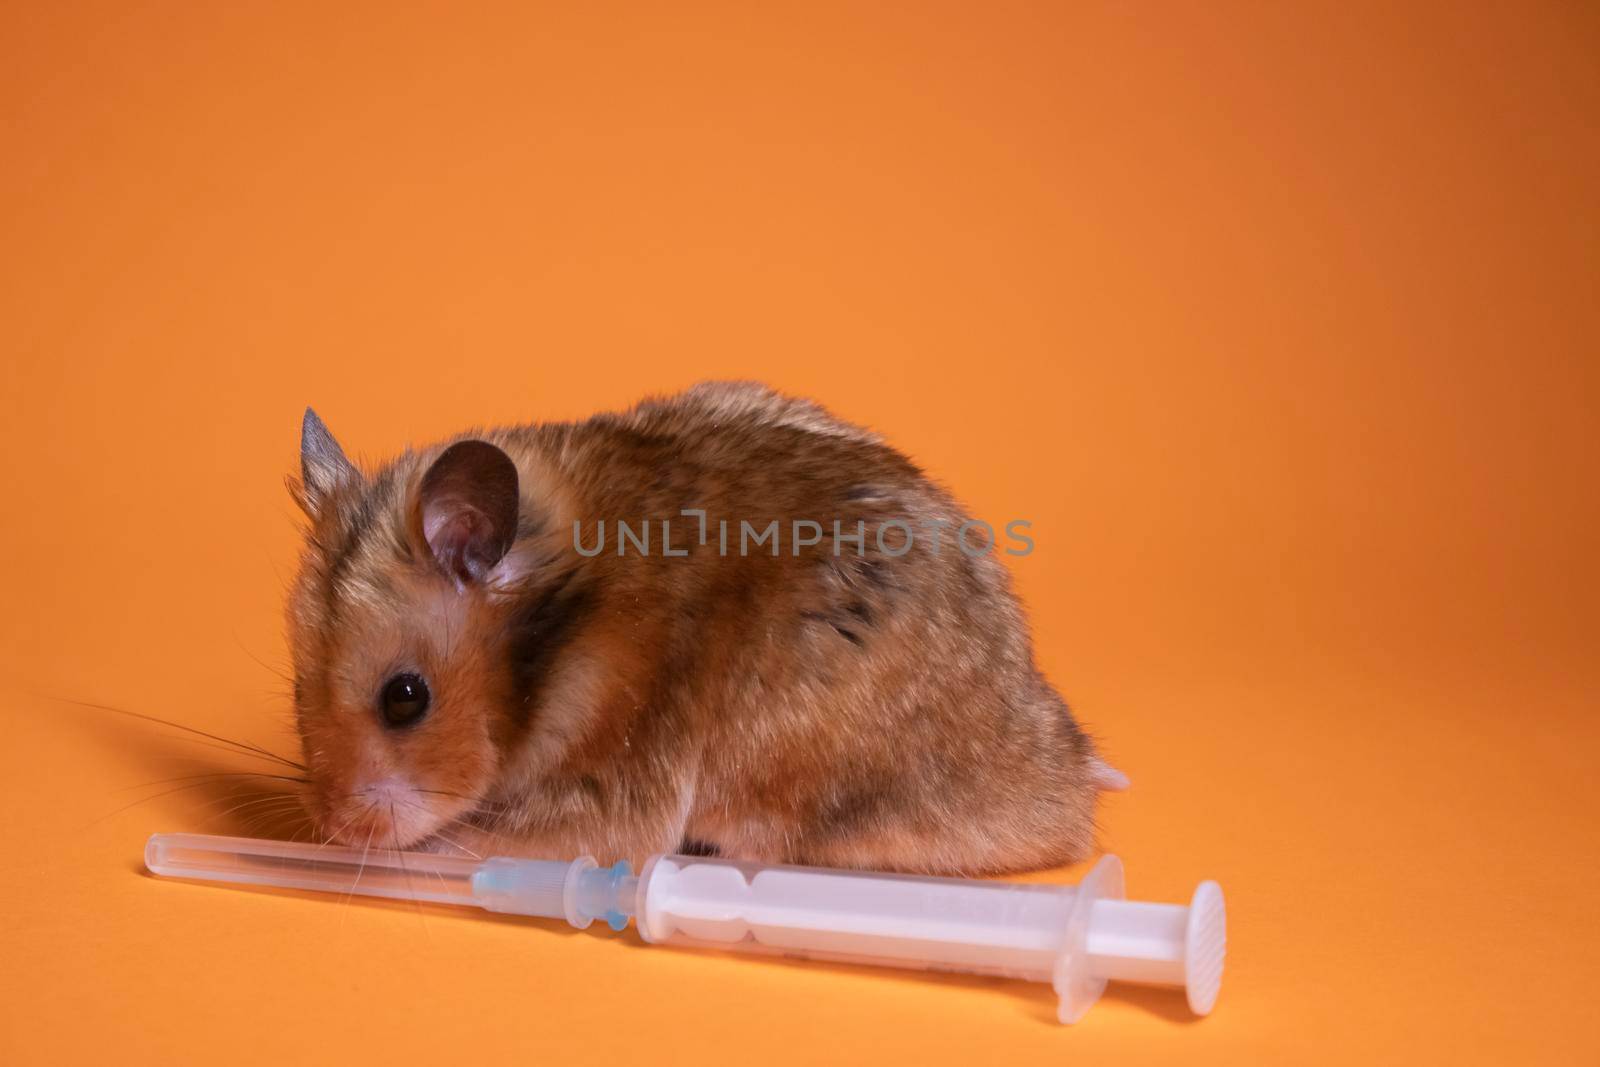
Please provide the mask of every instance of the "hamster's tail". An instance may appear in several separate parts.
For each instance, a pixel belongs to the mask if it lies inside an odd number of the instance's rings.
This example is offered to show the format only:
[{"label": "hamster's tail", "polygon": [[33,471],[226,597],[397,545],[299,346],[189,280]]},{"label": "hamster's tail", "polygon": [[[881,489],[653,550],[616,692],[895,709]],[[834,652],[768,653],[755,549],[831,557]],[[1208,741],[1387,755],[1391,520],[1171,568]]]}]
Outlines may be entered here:
[{"label": "hamster's tail", "polygon": [[1098,758],[1091,758],[1089,766],[1090,777],[1095,786],[1101,791],[1123,791],[1128,789],[1131,783],[1127,775],[1106,763]]}]

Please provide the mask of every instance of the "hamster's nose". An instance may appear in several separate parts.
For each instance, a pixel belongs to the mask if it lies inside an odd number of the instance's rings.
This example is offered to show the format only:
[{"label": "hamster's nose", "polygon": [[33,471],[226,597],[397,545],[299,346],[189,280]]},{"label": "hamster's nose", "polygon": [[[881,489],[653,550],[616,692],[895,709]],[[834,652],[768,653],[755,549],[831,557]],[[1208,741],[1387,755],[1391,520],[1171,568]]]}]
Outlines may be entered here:
[{"label": "hamster's nose", "polygon": [[388,776],[372,782],[359,790],[359,796],[369,808],[386,815],[417,806],[422,799],[410,782],[399,776]]},{"label": "hamster's nose", "polygon": [[329,813],[326,821],[335,828],[328,831],[330,837],[352,846],[370,845],[387,848],[403,848],[426,836],[438,822],[426,800],[412,783],[401,777],[390,775],[365,784],[348,794]]}]

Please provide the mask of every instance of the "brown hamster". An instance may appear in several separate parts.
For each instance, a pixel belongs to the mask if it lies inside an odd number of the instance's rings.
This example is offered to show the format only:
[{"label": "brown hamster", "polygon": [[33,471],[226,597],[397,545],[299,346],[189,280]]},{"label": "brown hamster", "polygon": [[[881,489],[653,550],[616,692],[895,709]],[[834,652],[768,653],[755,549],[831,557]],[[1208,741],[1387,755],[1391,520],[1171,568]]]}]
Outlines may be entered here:
[{"label": "brown hamster", "polygon": [[298,725],[311,782],[306,804],[324,836],[360,846],[427,847],[443,842],[482,852],[632,859],[691,846],[764,861],[930,872],[999,872],[1074,862],[1091,850],[1097,790],[1124,786],[1035,667],[1027,627],[996,555],[954,547],[965,514],[948,495],[881,439],[812,405],[749,383],[713,383],[579,422],[478,431],[359,472],[312,411],[304,417],[301,478],[289,483],[311,524],[288,608]]}]

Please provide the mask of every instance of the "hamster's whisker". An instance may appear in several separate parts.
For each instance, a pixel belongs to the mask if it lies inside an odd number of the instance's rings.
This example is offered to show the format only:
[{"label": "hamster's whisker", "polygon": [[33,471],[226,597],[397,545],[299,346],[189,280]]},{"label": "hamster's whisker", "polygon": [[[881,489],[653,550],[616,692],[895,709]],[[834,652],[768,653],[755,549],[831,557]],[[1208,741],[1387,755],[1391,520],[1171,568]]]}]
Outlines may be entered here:
[{"label": "hamster's whisker", "polygon": [[[251,818],[244,824],[243,828],[248,836],[256,836],[262,829],[276,828],[283,814],[279,812],[265,812]],[[304,827],[303,822],[300,829],[296,831],[295,836],[302,832]]]},{"label": "hamster's whisker", "polygon": [[180,782],[192,782],[215,781],[222,779],[237,778],[267,779],[307,785],[311,784],[311,780],[303,777],[257,772],[240,771],[222,771],[176,777],[121,787],[116,791],[121,792]]},{"label": "hamster's whisker", "polygon": [[[284,819],[299,813],[295,805],[280,805],[262,800],[252,805],[239,805],[225,814],[236,814],[242,811],[251,811],[252,824],[270,819]],[[297,825],[305,820],[298,819]]]},{"label": "hamster's whisker", "polygon": [[[491,845],[498,843],[503,840],[503,835],[491,826],[486,827],[473,824],[460,816],[453,816],[444,824],[448,826],[458,826],[467,831],[486,835]],[[470,850],[462,849],[474,858],[479,859],[483,858]]]},{"label": "hamster's whisker", "polygon": [[[213,751],[225,753],[234,757],[242,757],[262,760],[276,766],[282,766],[286,769],[304,769],[297,766],[291,766],[281,760],[270,757],[261,756],[254,752],[211,742],[196,737],[179,735],[170,739],[174,741],[192,745]],[[197,761],[195,757],[183,757],[193,760]]]},{"label": "hamster's whisker", "polygon": [[[211,784],[226,784],[235,785],[243,783],[216,783],[206,780],[187,782],[135,800],[108,813],[94,824],[143,804],[188,790],[202,788]],[[298,794],[273,794],[291,798],[299,802]],[[226,800],[239,794],[236,793],[221,799]],[[129,788],[143,788],[137,786]]]},{"label": "hamster's whisker", "polygon": [[484,798],[477,798],[457,792],[445,790],[415,787],[411,790],[417,794],[440,796],[469,802],[474,805],[473,810],[484,810],[488,801]]},{"label": "hamster's whisker", "polygon": [[282,801],[295,799],[279,795],[272,795],[245,800],[211,816],[209,822],[219,822],[231,815],[254,808],[265,808],[258,815],[276,814],[280,810],[287,811],[292,809],[282,808]]},{"label": "hamster's whisker", "polygon": [[482,860],[482,856],[451,838],[442,832],[435,830],[431,837],[475,860]]},{"label": "hamster's whisker", "polygon": [[[426,914],[421,902],[416,896],[416,886],[410,870],[404,858],[404,850],[394,848],[395,856],[406,882],[411,902],[426,937],[431,941],[432,935],[426,921]],[[391,828],[391,838],[395,838],[398,827],[398,818],[394,799],[390,800]]]},{"label": "hamster's whisker", "polygon": [[363,813],[358,811],[349,815],[334,829],[325,835],[317,847],[319,851],[335,841],[339,834],[358,818]]},{"label": "hamster's whisker", "polygon": [[[475,859],[483,858],[448,837],[438,830],[434,830],[424,840],[436,839]],[[400,803],[432,815],[431,809],[424,804],[412,798],[400,798]],[[449,825],[460,821],[456,817],[448,817],[443,825]],[[391,817],[395,817],[391,801]],[[440,792],[436,791],[420,790],[417,792]]]},{"label": "hamster's whisker", "polygon": [[468,821],[461,816],[451,816],[445,819],[445,825],[458,825],[463,830],[482,830],[486,828]]},{"label": "hamster's whisker", "polygon": [[[276,792],[244,794],[241,801],[241,794],[236,791],[227,796],[207,799],[200,802],[200,808],[204,816],[201,820],[201,827],[209,826],[235,812],[256,807],[262,809],[262,814],[288,815],[304,809],[297,794]],[[132,802],[104,815],[90,825],[95,825],[142,804],[170,795],[203,786],[207,782],[190,782]],[[209,810],[225,804],[232,804],[225,810],[216,813]]]},{"label": "hamster's whisker", "polygon": [[[349,891],[343,899],[342,904],[347,906],[353,898],[358,887],[366,866],[373,836],[376,830],[376,823],[371,828],[362,849],[362,854],[356,875],[353,880]],[[373,808],[369,805],[367,809],[369,813]]]},{"label": "hamster's whisker", "polygon": [[183,791],[202,787],[209,783],[201,782],[188,782],[135,800],[119,807],[107,813],[92,821],[89,825],[96,826],[116,816],[139,806]]},{"label": "hamster's whisker", "polygon": [[493,805],[484,800],[480,800],[464,794],[443,790],[417,788],[412,791],[420,794],[441,796],[464,801],[474,804],[469,813],[480,813],[496,815],[504,815],[508,809],[499,805]]},{"label": "hamster's whisker", "polygon": [[290,675],[271,665],[253,653],[245,645],[235,631],[232,635],[236,644],[244,654],[258,665],[279,678],[286,683],[292,685],[294,680]]},{"label": "hamster's whisker", "polygon": [[300,771],[307,771],[307,767],[253,743],[235,740],[169,720],[117,707],[63,697],[67,702],[83,707],[117,714],[178,730],[228,746],[240,752],[258,756]]},{"label": "hamster's whisker", "polygon": [[[429,839],[436,839],[473,859],[482,860],[481,856],[444,834],[442,830],[436,829],[429,835]],[[466,827],[459,817],[451,816],[446,819],[443,825],[447,826],[460,825]],[[426,806],[414,800],[407,800],[406,803],[425,811],[429,810]]]},{"label": "hamster's whisker", "polygon": [[286,793],[240,793],[236,792],[228,796],[216,798],[202,802],[205,808],[215,808],[226,803],[235,805],[226,811],[208,817],[208,821],[220,818],[233,810],[256,806],[265,806],[280,807],[287,811],[300,806],[299,798]]}]

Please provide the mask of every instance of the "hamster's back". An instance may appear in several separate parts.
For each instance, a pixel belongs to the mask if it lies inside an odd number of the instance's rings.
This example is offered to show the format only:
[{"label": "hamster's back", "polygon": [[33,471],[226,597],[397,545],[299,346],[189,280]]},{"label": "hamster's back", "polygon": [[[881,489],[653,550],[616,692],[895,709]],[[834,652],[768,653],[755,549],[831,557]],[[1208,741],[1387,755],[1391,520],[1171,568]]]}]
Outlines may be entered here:
[{"label": "hamster's back", "polygon": [[[1104,772],[1065,704],[1035,668],[1026,624],[994,545],[963,549],[959,530],[968,517],[951,497],[875,434],[838,419],[819,406],[746,383],[714,383],[572,426],[563,450],[591,544],[598,521],[609,520],[605,551],[595,557],[610,604],[652,616],[639,632],[655,635],[652,701],[693,733],[694,778],[686,835],[734,854],[807,863],[972,871],[1035,867],[1080,858],[1091,848],[1093,802]],[[618,537],[618,521],[651,531],[647,549]]]}]

